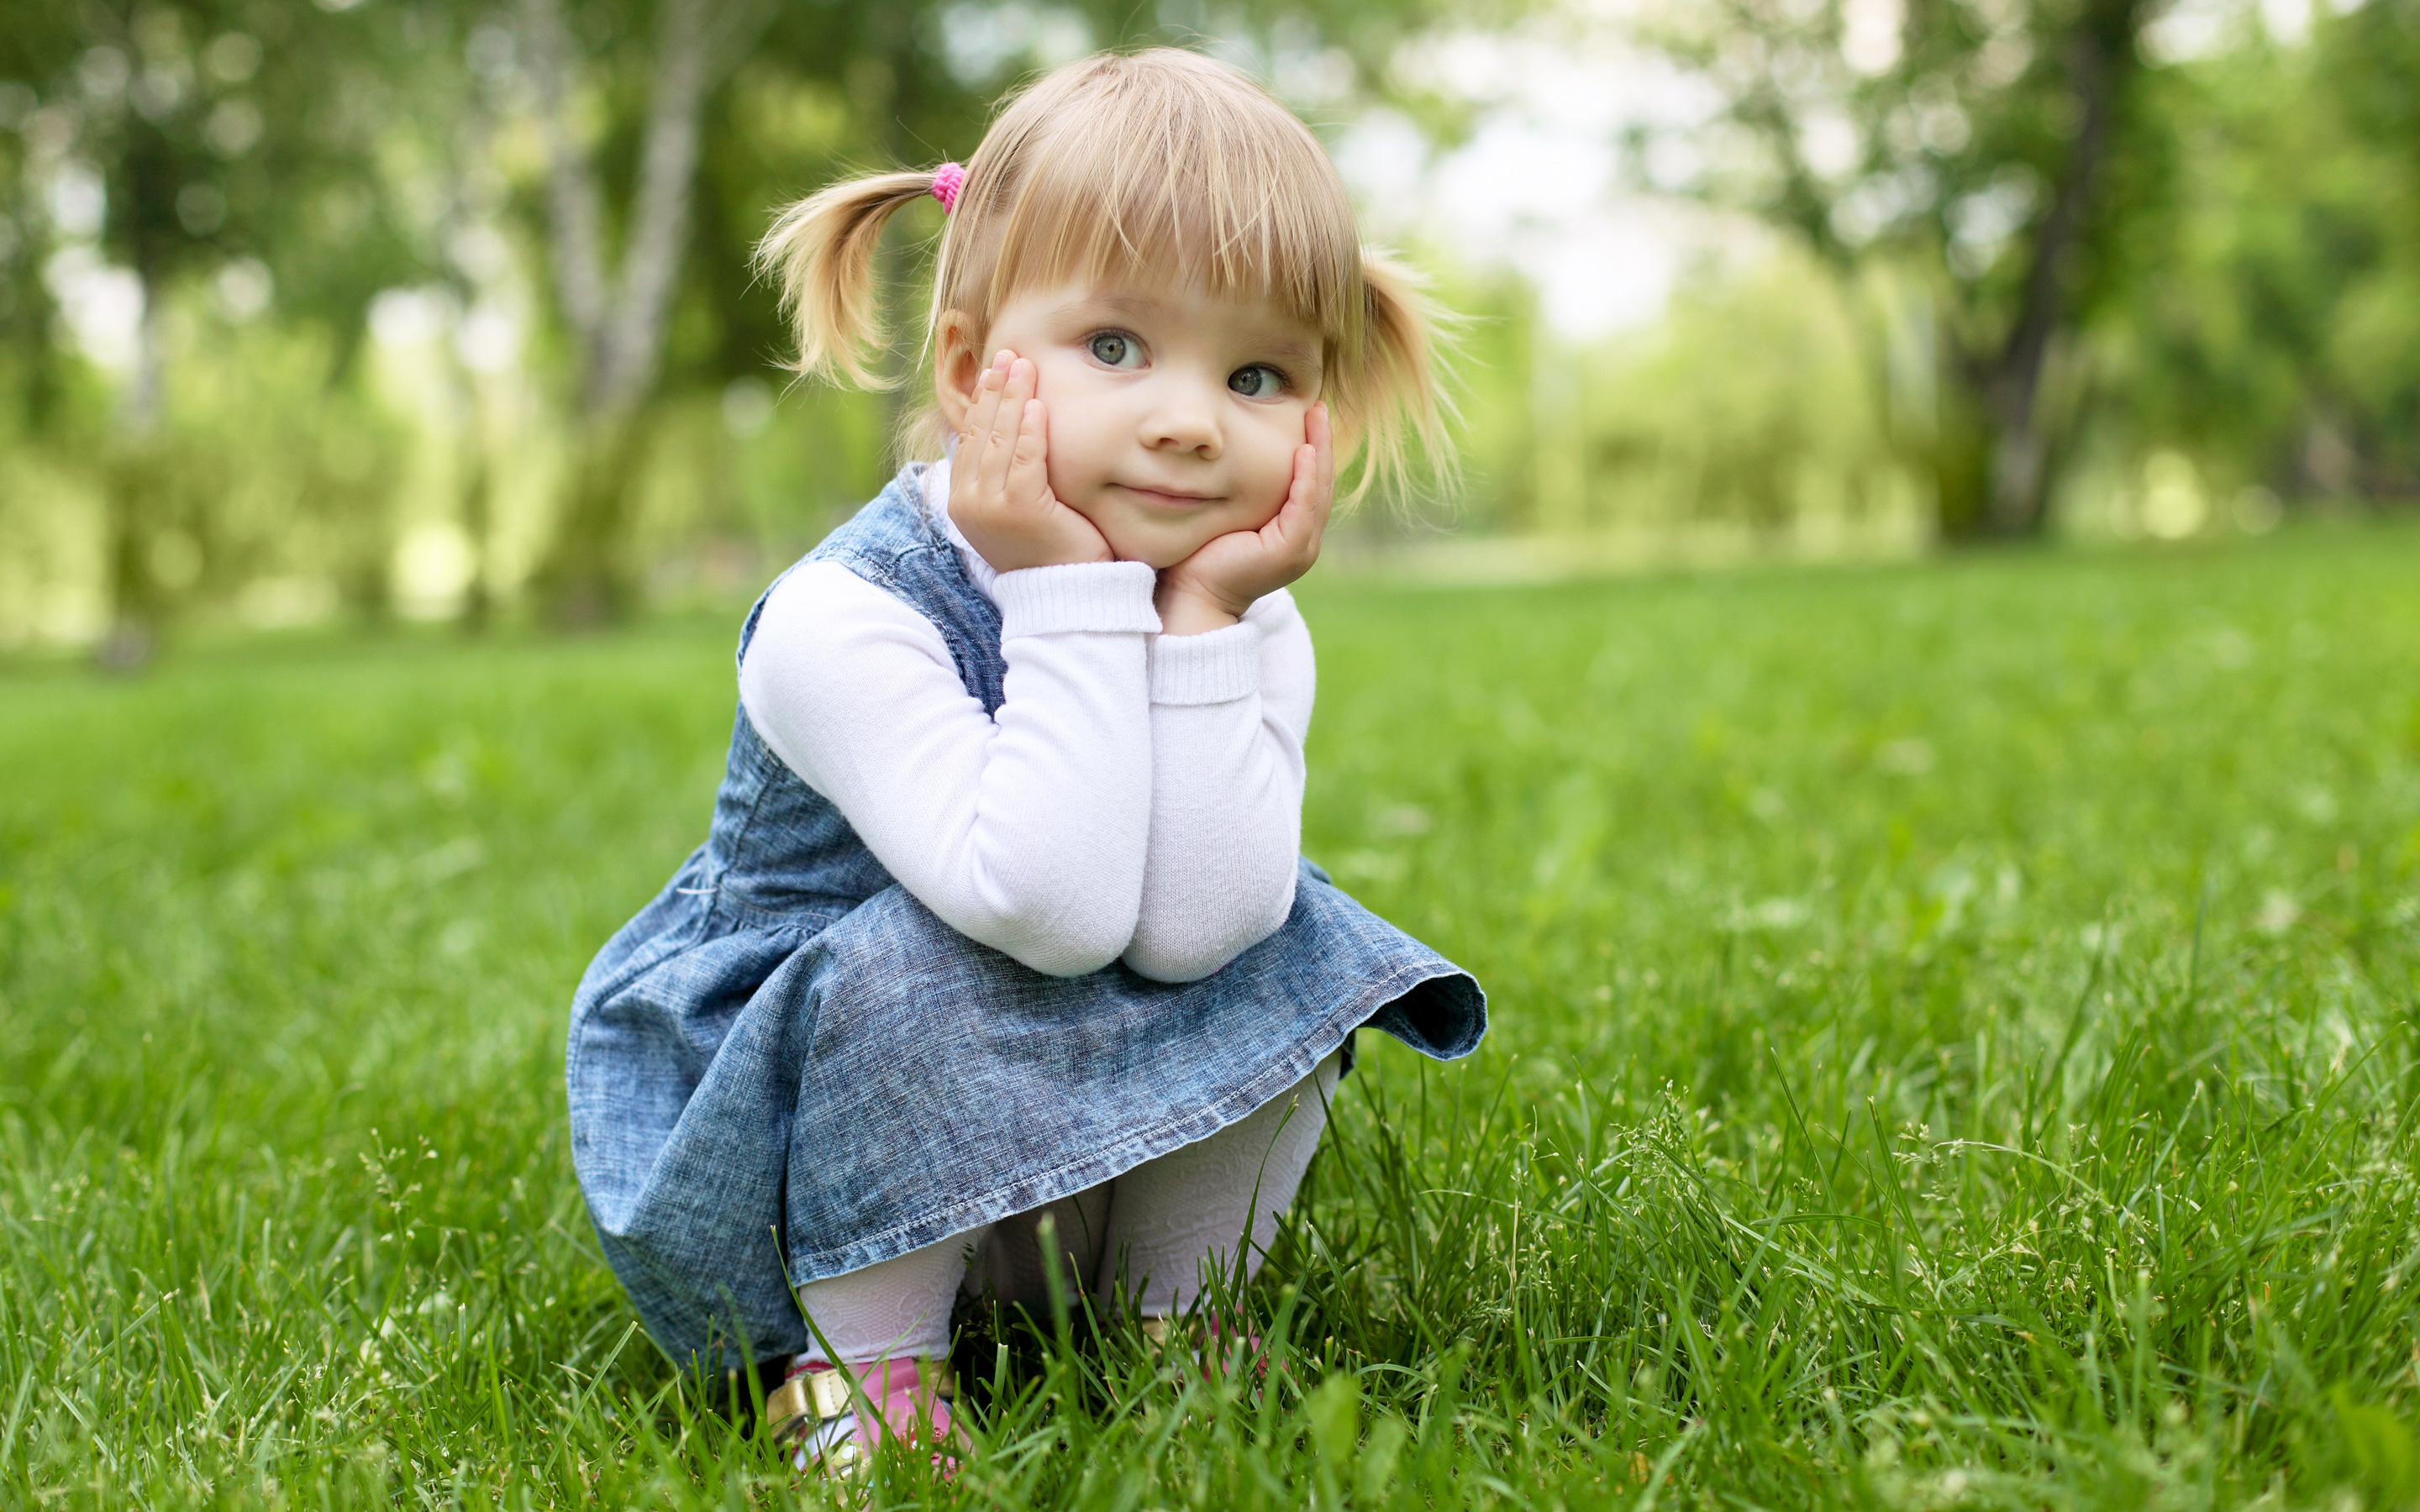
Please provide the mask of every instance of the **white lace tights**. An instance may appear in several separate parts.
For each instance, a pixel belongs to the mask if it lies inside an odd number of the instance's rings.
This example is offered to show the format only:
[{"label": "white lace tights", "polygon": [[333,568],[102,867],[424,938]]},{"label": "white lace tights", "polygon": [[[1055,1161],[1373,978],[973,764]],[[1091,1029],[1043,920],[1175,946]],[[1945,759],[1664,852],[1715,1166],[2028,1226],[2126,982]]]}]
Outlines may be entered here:
[{"label": "white lace tights", "polygon": [[1280,1214],[1290,1206],[1322,1132],[1342,1063],[1333,1054],[1309,1077],[1234,1124],[1071,1196],[862,1269],[799,1287],[800,1304],[839,1362],[858,1364],[888,1356],[930,1356],[947,1351],[952,1304],[962,1286],[1046,1315],[1049,1296],[1037,1232],[1046,1214],[1053,1221],[1063,1256],[1059,1273],[1067,1284],[1086,1288],[1104,1310],[1126,1305],[1146,1318],[1181,1312],[1199,1292],[1206,1271],[1233,1272],[1236,1242],[1249,1230],[1243,1261],[1247,1276],[1257,1273]]}]

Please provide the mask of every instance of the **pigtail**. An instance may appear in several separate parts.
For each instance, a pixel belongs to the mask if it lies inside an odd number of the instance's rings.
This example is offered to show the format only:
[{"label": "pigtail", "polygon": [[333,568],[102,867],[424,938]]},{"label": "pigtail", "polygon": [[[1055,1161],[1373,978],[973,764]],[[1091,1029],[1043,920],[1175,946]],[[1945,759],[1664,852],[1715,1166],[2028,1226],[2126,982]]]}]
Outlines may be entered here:
[{"label": "pigtail", "polygon": [[1385,254],[1364,247],[1360,255],[1363,311],[1358,368],[1343,395],[1346,422],[1358,436],[1359,466],[1348,497],[1357,499],[1375,484],[1401,492],[1416,480],[1450,491],[1460,475],[1450,429],[1459,419],[1445,370],[1455,319],[1426,294],[1419,276]]},{"label": "pigtail", "polygon": [[882,231],[895,211],[934,193],[937,174],[928,170],[877,174],[832,185],[786,208],[756,247],[752,261],[757,275],[774,280],[798,345],[794,369],[807,377],[836,371],[863,388],[884,388],[895,380],[874,371],[867,361],[884,339],[875,261]]}]

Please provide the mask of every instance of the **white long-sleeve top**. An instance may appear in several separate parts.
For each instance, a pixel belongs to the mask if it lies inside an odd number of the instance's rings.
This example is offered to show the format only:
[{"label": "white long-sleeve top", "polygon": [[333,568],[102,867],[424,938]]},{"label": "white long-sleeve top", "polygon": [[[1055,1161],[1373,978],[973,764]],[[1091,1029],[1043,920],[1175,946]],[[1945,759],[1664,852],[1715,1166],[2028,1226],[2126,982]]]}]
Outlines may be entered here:
[{"label": "white long-sleeve top", "polygon": [[904,601],[834,563],[807,563],[772,592],[739,671],[741,702],[757,733],[801,780],[832,801],[892,875],[948,925],[1047,974],[1078,976],[1122,958],[1140,975],[1170,981],[1204,978],[1281,925],[1293,903],[1304,776],[1302,750],[1316,687],[1311,639],[1289,594],[1264,596],[1235,626],[1192,637],[1161,636],[1152,600],[1156,575],[1141,563],[1068,564],[996,574],[948,519],[946,463],[925,473],[923,497],[976,586],[1001,609],[1005,699],[994,716],[967,691],[938,627]]}]

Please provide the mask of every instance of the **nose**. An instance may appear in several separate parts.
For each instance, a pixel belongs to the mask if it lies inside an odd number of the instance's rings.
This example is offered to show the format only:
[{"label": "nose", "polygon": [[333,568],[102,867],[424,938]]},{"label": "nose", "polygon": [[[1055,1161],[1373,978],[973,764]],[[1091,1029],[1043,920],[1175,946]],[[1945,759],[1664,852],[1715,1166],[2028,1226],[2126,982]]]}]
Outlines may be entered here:
[{"label": "nose", "polygon": [[1152,387],[1152,403],[1144,414],[1141,440],[1148,449],[1190,454],[1203,460],[1216,460],[1224,447],[1218,403],[1206,383],[1189,375],[1169,374]]}]

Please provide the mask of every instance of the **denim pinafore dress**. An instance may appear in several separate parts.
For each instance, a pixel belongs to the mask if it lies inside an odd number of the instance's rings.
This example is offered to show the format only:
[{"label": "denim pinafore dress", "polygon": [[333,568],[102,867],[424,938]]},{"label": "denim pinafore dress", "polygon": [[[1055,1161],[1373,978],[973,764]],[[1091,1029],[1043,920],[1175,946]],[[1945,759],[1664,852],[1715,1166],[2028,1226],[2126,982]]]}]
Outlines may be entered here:
[{"label": "denim pinafore dress", "polygon": [[[1485,1032],[1485,999],[1473,978],[1347,898],[1306,862],[1284,925],[1206,980],[1158,983],[1117,964],[1079,978],[1045,976],[950,929],[893,880],[838,811],[768,748],[740,711],[706,841],[589,965],[572,1004],[566,1070],[574,1162],[604,1253],[656,1342],[677,1362],[720,1369],[809,1347],[792,1288],[863,1267],[1090,1187],[1238,1120],[1301,1079],[1364,1025],[1440,1060],[1468,1055]],[[1003,700],[1000,618],[924,506],[922,466],[912,466],[805,560],[835,562],[913,606],[940,630],[969,692],[994,713]],[[763,607],[761,597],[741,631],[742,656]]]}]

